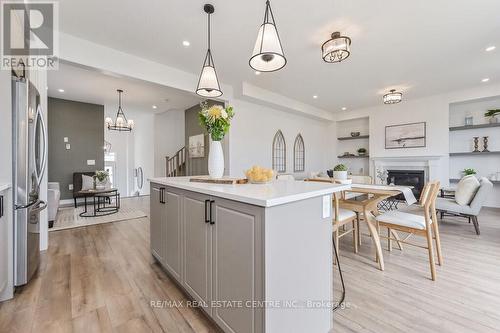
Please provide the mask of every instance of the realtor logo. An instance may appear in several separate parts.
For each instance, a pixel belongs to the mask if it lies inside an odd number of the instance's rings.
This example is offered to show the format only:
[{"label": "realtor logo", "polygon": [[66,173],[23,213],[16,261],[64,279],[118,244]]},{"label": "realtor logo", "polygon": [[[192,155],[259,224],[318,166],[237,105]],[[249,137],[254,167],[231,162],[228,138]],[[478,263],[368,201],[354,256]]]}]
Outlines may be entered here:
[{"label": "realtor logo", "polygon": [[48,1],[27,2],[17,1],[2,1],[1,10],[1,25],[2,29],[1,38],[1,65],[2,69],[17,69],[21,67],[24,69],[35,68],[40,68],[55,69],[56,63],[55,59],[58,39],[56,35],[58,31],[57,21],[58,5],[56,2]]}]

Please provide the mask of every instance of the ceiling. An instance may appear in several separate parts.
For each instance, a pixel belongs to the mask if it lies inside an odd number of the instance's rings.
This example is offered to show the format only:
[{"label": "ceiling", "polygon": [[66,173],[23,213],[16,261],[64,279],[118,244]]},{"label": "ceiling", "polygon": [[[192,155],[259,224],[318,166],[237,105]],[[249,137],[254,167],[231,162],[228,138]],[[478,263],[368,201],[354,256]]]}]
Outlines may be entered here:
[{"label": "ceiling", "polygon": [[[264,13],[265,1],[227,0],[214,0],[215,10],[212,20],[212,50],[220,81],[240,87],[244,81],[328,111],[338,111],[343,107],[350,109],[380,104],[383,94],[391,88],[401,89],[406,100],[500,81],[500,19],[500,0],[442,0],[438,1],[364,0],[351,1],[345,0],[272,0],[271,4],[288,63],[282,71],[258,75],[247,65]],[[67,1],[60,1],[60,28],[63,32],[122,51],[197,74],[200,72],[206,49],[206,14],[201,10],[205,1],[197,0],[143,1],[103,0]],[[351,57],[342,63],[328,64],[322,61],[320,53],[321,44],[328,39],[330,34],[338,30],[352,38]],[[496,44],[496,51],[486,52],[485,47]],[[184,40],[191,42],[189,48],[182,45]],[[480,83],[486,77],[490,78],[489,83]]]},{"label": "ceiling", "polygon": [[[118,94],[116,90],[119,89],[125,90],[122,96],[122,104],[125,112],[129,109],[152,112],[157,113],[172,110],[183,110],[200,102],[202,100],[194,94],[190,94],[186,92],[152,83],[125,77],[121,77],[114,74],[100,72],[96,70],[61,62],[59,65],[59,70],[48,71],[48,95],[52,97],[97,104],[114,104],[118,105]],[[64,92],[58,90],[63,88]],[[152,108],[155,104],[156,109]]]}]

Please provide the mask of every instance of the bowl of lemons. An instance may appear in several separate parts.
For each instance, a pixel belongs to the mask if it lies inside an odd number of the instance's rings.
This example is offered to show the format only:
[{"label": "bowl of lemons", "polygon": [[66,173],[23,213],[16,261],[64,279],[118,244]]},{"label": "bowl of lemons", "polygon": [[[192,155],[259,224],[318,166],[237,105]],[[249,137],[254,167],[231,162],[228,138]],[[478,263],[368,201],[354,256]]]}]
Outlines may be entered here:
[{"label": "bowl of lemons", "polygon": [[271,169],[266,168],[258,166],[252,166],[250,169],[245,172],[245,174],[249,182],[253,184],[267,184],[272,182],[275,178],[275,172]]}]

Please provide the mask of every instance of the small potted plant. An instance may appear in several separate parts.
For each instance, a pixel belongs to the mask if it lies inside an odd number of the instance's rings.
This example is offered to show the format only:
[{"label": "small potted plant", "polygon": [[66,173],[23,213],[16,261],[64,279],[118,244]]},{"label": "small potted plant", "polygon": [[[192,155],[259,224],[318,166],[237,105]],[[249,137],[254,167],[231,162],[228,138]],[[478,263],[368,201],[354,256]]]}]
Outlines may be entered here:
[{"label": "small potted plant", "polygon": [[343,164],[339,164],[335,166],[333,170],[333,178],[337,180],[346,180],[347,178],[347,174],[348,168]]},{"label": "small potted plant", "polygon": [[358,155],[361,156],[365,156],[367,153],[367,149],[365,148],[359,148],[357,151]]},{"label": "small potted plant", "polygon": [[492,110],[488,110],[485,114],[485,117],[489,117],[490,118],[489,121],[491,124],[496,123],[498,123],[498,117],[497,119],[496,115],[500,114],[500,109],[490,109]]},{"label": "small potted plant", "polygon": [[94,183],[94,188],[97,190],[101,190],[105,189],[107,184],[107,180],[109,176],[108,172],[104,170],[97,170],[94,176],[93,175]]},{"label": "small potted plant", "polygon": [[476,170],[472,168],[465,168],[463,171],[464,176],[474,175],[477,174]]}]

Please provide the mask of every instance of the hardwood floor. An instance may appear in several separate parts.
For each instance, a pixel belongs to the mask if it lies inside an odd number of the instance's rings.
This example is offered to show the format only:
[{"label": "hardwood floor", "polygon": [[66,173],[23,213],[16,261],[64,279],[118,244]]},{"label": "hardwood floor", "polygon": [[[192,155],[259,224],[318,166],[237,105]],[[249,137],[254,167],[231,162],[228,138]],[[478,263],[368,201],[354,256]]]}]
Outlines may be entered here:
[{"label": "hardwood floor", "polygon": [[[49,248],[42,256],[42,264],[38,275],[30,284],[17,292],[13,300],[0,304],[0,332],[218,332],[217,328],[196,308],[180,307],[152,307],[150,301],[181,300],[187,301],[185,297],[153,260],[149,251],[149,222],[147,218],[59,231],[50,233]],[[437,281],[431,282],[426,250],[406,246],[402,252],[395,248],[391,253],[384,249],[385,271],[379,271],[373,259],[375,253],[369,239],[365,236],[358,255],[352,253],[352,241],[349,235],[340,240],[341,264],[347,289],[346,308],[338,310],[334,316],[334,332],[498,332],[500,323],[500,211],[484,210],[480,217],[481,236],[476,236],[473,227],[464,220],[447,217],[440,225],[445,264],[437,269]],[[122,205],[135,206],[149,213],[149,198],[124,199]],[[339,297],[339,280],[336,274],[335,297]]]}]

